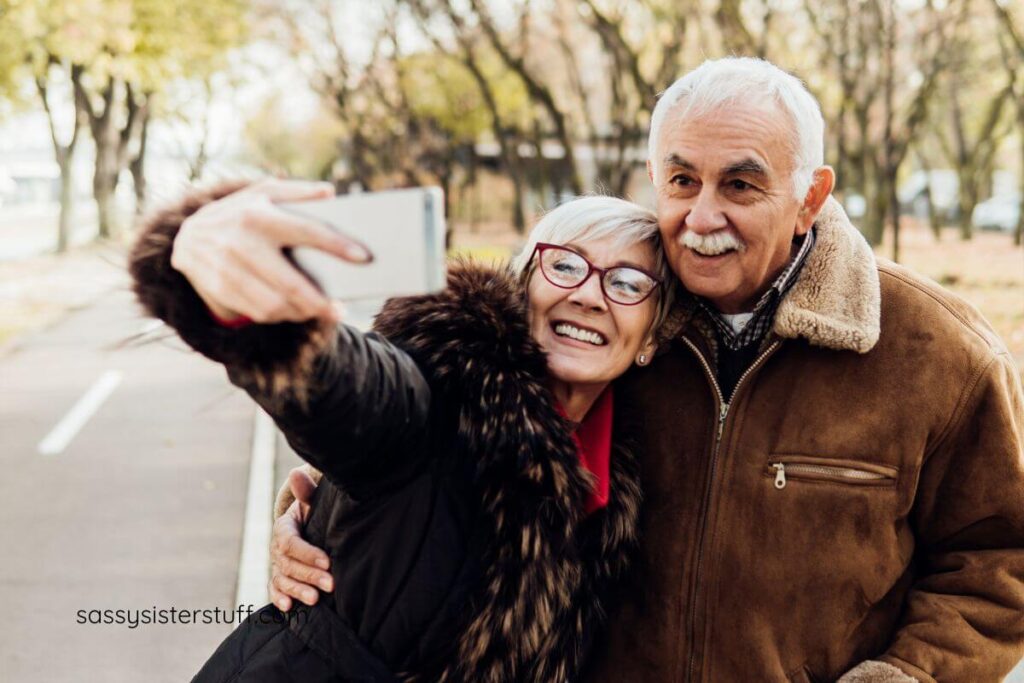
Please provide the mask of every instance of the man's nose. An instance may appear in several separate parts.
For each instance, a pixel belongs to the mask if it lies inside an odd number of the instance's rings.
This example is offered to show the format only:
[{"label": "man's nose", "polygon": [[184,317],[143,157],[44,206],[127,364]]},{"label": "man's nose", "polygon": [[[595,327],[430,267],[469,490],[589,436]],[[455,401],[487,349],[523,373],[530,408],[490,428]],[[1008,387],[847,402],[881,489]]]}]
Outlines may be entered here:
[{"label": "man's nose", "polygon": [[686,227],[696,233],[701,234],[707,234],[727,227],[728,223],[717,196],[713,188],[704,187],[696,198],[685,220]]},{"label": "man's nose", "polygon": [[589,275],[585,281],[571,292],[568,298],[569,302],[589,309],[598,310],[606,310],[607,306],[601,286],[600,279],[600,274],[595,271]]}]

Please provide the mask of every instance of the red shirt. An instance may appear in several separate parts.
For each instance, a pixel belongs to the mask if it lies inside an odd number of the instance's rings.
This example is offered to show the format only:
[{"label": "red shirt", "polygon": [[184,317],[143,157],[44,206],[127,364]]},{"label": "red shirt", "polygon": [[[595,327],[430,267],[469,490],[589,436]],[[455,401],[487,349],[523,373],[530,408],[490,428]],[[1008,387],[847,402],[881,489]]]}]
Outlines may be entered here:
[{"label": "red shirt", "polygon": [[[595,476],[595,487],[586,504],[586,513],[589,514],[607,505],[610,491],[610,462],[613,410],[613,393],[610,385],[599,397],[572,434],[573,439],[577,446],[581,462],[585,468]],[[565,415],[562,405],[556,403],[556,407],[560,414]]]}]

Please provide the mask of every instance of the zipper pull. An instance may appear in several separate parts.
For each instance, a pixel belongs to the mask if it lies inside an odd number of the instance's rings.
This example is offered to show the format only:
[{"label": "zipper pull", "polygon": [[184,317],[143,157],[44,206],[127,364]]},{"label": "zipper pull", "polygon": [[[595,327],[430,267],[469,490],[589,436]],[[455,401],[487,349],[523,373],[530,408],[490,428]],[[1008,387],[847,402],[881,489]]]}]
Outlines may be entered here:
[{"label": "zipper pull", "polygon": [[720,441],[723,433],[725,423],[729,409],[729,404],[723,403],[720,408],[720,414],[718,424],[717,434],[716,441]]},{"label": "zipper pull", "polygon": [[776,476],[774,482],[775,488],[780,490],[786,487],[785,467],[783,463],[776,463],[771,465],[776,471]]}]

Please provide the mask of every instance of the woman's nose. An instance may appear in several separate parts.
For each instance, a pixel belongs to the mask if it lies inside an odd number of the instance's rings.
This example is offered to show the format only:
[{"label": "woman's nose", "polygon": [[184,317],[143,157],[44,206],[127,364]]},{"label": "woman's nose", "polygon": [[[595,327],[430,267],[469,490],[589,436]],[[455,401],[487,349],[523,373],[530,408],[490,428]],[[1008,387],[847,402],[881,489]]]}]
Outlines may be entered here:
[{"label": "woman's nose", "polygon": [[587,308],[599,310],[606,310],[607,306],[601,286],[600,279],[600,274],[595,271],[590,274],[585,281],[571,292],[568,298],[570,302]]}]

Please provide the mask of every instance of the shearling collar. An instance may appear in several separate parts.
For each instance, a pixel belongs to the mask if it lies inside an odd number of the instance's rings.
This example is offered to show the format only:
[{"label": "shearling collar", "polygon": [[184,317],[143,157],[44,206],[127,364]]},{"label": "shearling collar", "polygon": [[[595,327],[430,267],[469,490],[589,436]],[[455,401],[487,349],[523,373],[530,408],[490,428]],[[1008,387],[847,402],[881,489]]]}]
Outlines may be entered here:
[{"label": "shearling collar", "polygon": [[[815,243],[795,283],[779,304],[771,331],[782,339],[804,338],[813,345],[831,349],[868,353],[879,339],[881,302],[879,275],[873,251],[859,231],[852,225],[838,201],[829,196],[815,223]],[[709,333],[694,317],[698,306],[693,296],[683,294],[659,335],[660,346],[675,337],[690,323],[701,330],[706,338]],[[708,343],[714,346],[714,340],[709,338]]]},{"label": "shearling collar", "polygon": [[815,222],[816,242],[798,279],[777,310],[773,330],[779,337],[792,339],[803,337],[813,345],[838,350],[848,350],[867,354],[879,339],[881,302],[879,275],[873,251],[859,231],[852,225],[836,198],[829,197]]}]

